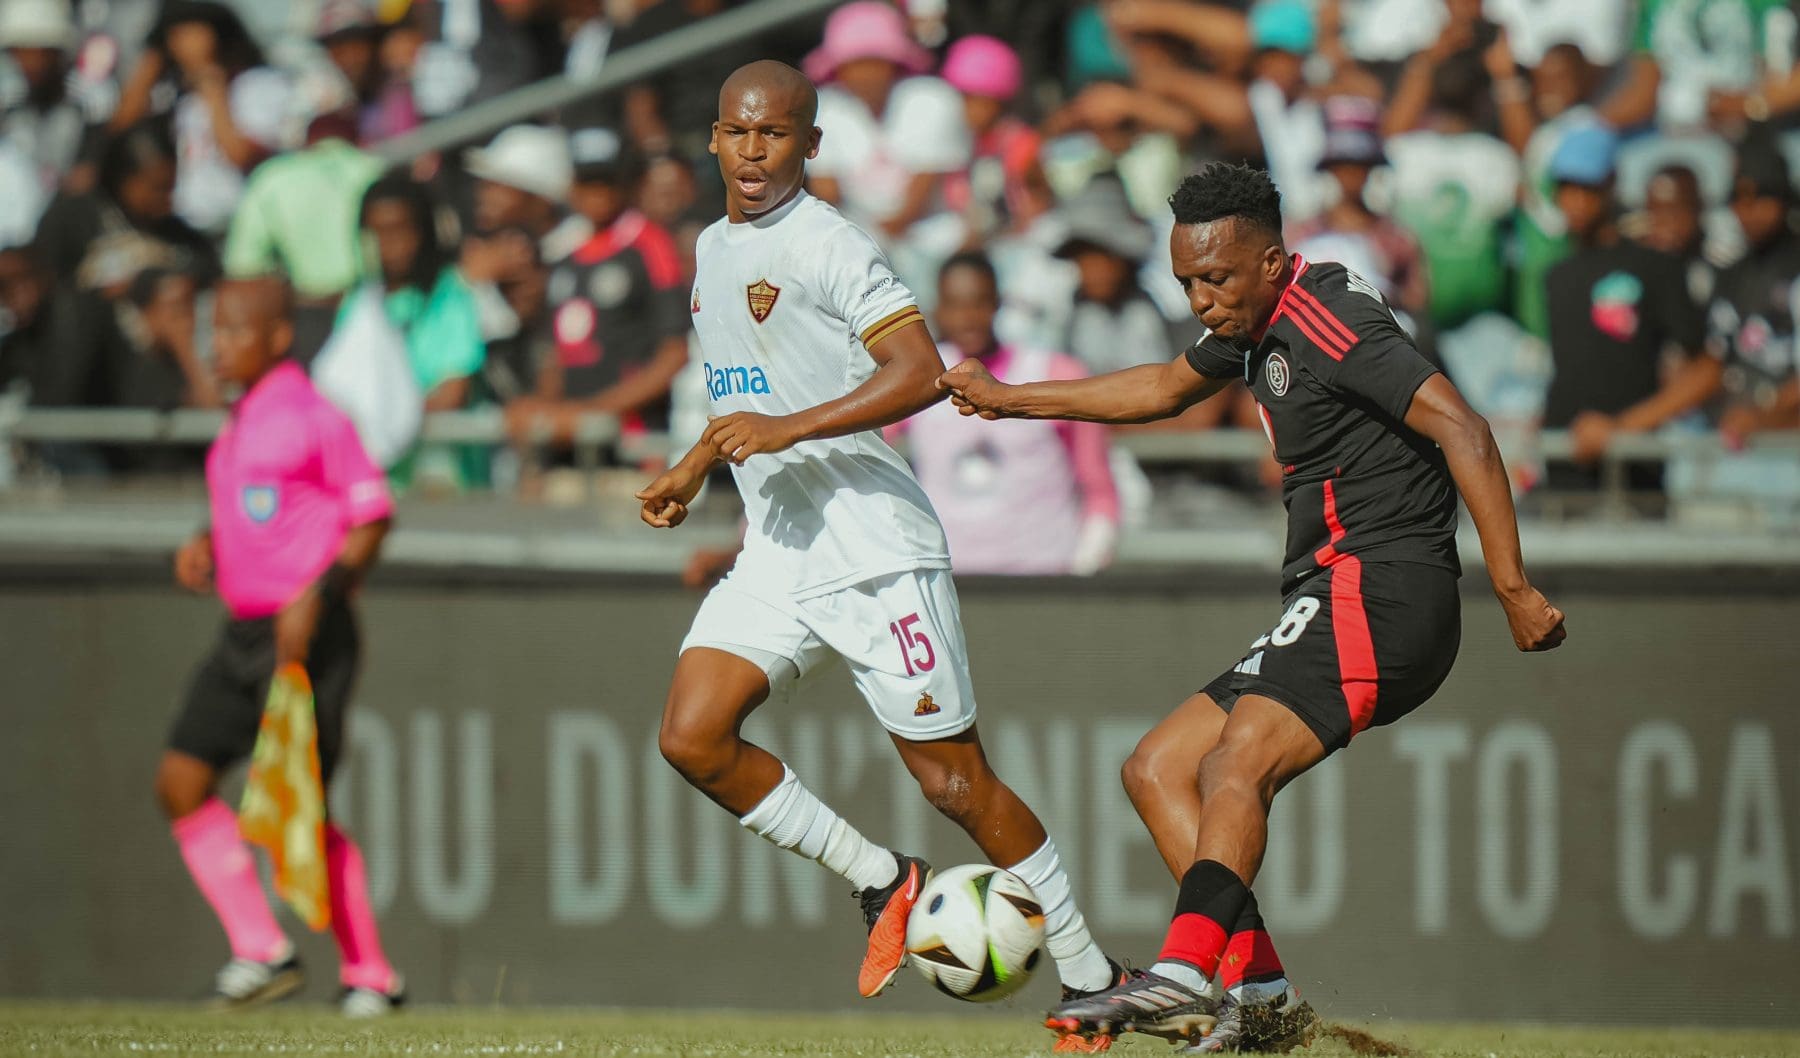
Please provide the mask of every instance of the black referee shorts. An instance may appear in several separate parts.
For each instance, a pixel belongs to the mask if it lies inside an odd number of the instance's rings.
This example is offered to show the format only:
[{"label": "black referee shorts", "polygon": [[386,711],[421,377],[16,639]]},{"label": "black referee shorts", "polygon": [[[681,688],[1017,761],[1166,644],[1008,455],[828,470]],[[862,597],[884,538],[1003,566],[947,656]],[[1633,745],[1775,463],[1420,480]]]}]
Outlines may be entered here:
[{"label": "black referee shorts", "polygon": [[[171,729],[167,747],[199,759],[220,772],[247,758],[252,753],[275,667],[274,620],[269,618],[227,620],[215,645],[192,675],[183,707]],[[360,662],[361,644],[355,617],[346,601],[324,607],[306,666],[313,689],[322,779],[329,782],[340,755],[346,710]]]},{"label": "black referee shorts", "polygon": [[1283,615],[1234,667],[1203,689],[1228,714],[1243,694],[1265,695],[1287,707],[1311,728],[1329,753],[1343,746],[1364,729],[1391,723],[1425,703],[1448,676],[1459,649],[1461,608],[1455,573],[1415,562],[1363,562],[1354,556],[1342,556],[1336,564],[1306,579],[1285,598]]}]

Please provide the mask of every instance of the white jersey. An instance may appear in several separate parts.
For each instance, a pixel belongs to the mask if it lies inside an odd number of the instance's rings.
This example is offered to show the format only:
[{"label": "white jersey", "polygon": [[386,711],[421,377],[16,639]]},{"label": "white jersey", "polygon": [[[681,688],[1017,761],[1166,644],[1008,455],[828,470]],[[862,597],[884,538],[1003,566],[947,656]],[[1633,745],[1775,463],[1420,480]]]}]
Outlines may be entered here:
[{"label": "white jersey", "polygon": [[[722,219],[704,230],[697,244],[697,272],[691,305],[712,415],[744,411],[779,417],[842,398],[872,376],[876,367],[866,348],[921,318],[914,296],[896,276],[876,243],[829,204],[801,191],[791,202],[742,224]],[[948,548],[937,516],[906,462],[873,430],[835,438],[805,441],[782,453],[754,455],[732,470],[745,504],[748,526],[745,548],[733,577],[805,599],[903,570],[949,568]]]}]

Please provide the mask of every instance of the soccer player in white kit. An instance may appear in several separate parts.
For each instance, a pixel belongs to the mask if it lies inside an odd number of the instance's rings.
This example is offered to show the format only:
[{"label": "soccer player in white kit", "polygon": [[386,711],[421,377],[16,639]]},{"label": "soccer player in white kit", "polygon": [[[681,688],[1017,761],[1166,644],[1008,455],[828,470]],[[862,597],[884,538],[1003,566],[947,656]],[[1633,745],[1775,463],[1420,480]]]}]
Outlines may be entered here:
[{"label": "soccer player in white kit", "polygon": [[[905,922],[930,869],[923,861],[873,844],[819,801],[779,759],[740,737],[741,723],[780,685],[838,653],[928,800],[967,832],[989,859],[1023,877],[1044,903],[1047,941],[1067,994],[1111,987],[1121,976],[1090,937],[1052,843],[1034,813],[991,771],[975,729],[975,705],[944,534],[922,488],[879,431],[936,401],[941,360],[915,301],[871,238],[803,188],[806,161],[819,149],[815,89],[798,70],[767,60],[740,68],[724,83],[711,143],[727,187],[727,216],[702,233],[691,305],[714,416],[698,445],[639,494],[645,523],[663,529],[680,524],[709,471],[721,461],[731,464],[749,521],[745,547],[732,572],[707,596],[681,649],[660,730],[662,754],[687,780],[765,839],[823,863],[857,888],[870,936],[858,988],[865,997],[880,993],[903,963]],[[1069,1036],[1058,1049],[1086,1043]]]}]

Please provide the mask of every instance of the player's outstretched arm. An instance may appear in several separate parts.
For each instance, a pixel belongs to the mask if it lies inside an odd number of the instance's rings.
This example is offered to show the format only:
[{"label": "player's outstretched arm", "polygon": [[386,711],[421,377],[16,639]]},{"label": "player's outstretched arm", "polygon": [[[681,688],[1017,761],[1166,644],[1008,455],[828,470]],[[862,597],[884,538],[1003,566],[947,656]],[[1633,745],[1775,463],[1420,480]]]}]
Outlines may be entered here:
[{"label": "player's outstretched arm", "polygon": [[801,441],[836,437],[881,428],[901,421],[942,398],[934,383],[942,368],[942,359],[922,319],[899,328],[867,350],[878,368],[869,379],[841,398],[781,417],[739,412],[713,419],[701,439],[721,459],[740,465],[753,454],[782,451]]},{"label": "player's outstretched arm", "polygon": [[687,516],[688,506],[697,495],[711,470],[720,460],[710,443],[703,438],[681,459],[635,495],[641,502],[640,518],[653,528],[672,528],[681,524]]},{"label": "player's outstretched arm", "polygon": [[937,386],[952,393],[952,402],[962,415],[977,415],[990,420],[1006,418],[1057,419],[1118,424],[1144,423],[1172,417],[1228,387],[1230,379],[1210,377],[1195,370],[1185,353],[1167,364],[1149,364],[1077,380],[1049,381],[1010,385],[998,382],[977,360],[966,360],[939,376]]},{"label": "player's outstretched arm", "polygon": [[1487,421],[1469,406],[1442,373],[1431,376],[1415,393],[1404,421],[1408,427],[1437,443],[1444,453],[1450,472],[1476,526],[1493,587],[1507,615],[1515,645],[1524,652],[1553,649],[1565,640],[1564,615],[1530,584],[1526,576],[1519,541],[1517,522],[1506,472]]}]

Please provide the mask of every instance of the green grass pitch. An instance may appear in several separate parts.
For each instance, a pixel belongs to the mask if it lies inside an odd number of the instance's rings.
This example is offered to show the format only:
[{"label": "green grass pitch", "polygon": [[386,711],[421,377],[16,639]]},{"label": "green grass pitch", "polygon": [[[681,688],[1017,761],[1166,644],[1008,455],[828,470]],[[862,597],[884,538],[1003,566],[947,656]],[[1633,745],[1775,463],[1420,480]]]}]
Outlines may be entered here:
[{"label": "green grass pitch", "polygon": [[[608,1058],[778,1058],[782,1056],[844,1056],[848,1058],[1020,1058],[1048,1054],[1050,1037],[1024,1014],[945,1018],[882,1016],[770,1016],[708,1012],[421,1009],[377,1023],[348,1022],[327,1008],[295,1005],[235,1014],[209,1014],[176,1005],[0,1003],[0,1057],[66,1058],[117,1055],[203,1055],[221,1058],[286,1055],[589,1056]],[[1373,1023],[1358,1027],[1417,1056],[1621,1058],[1628,1056],[1800,1056],[1800,1033]],[[1129,1036],[1111,1053],[1146,1058],[1177,1053],[1159,1040]],[[1333,1036],[1300,1053],[1321,1058],[1358,1054],[1344,1036]]]}]

